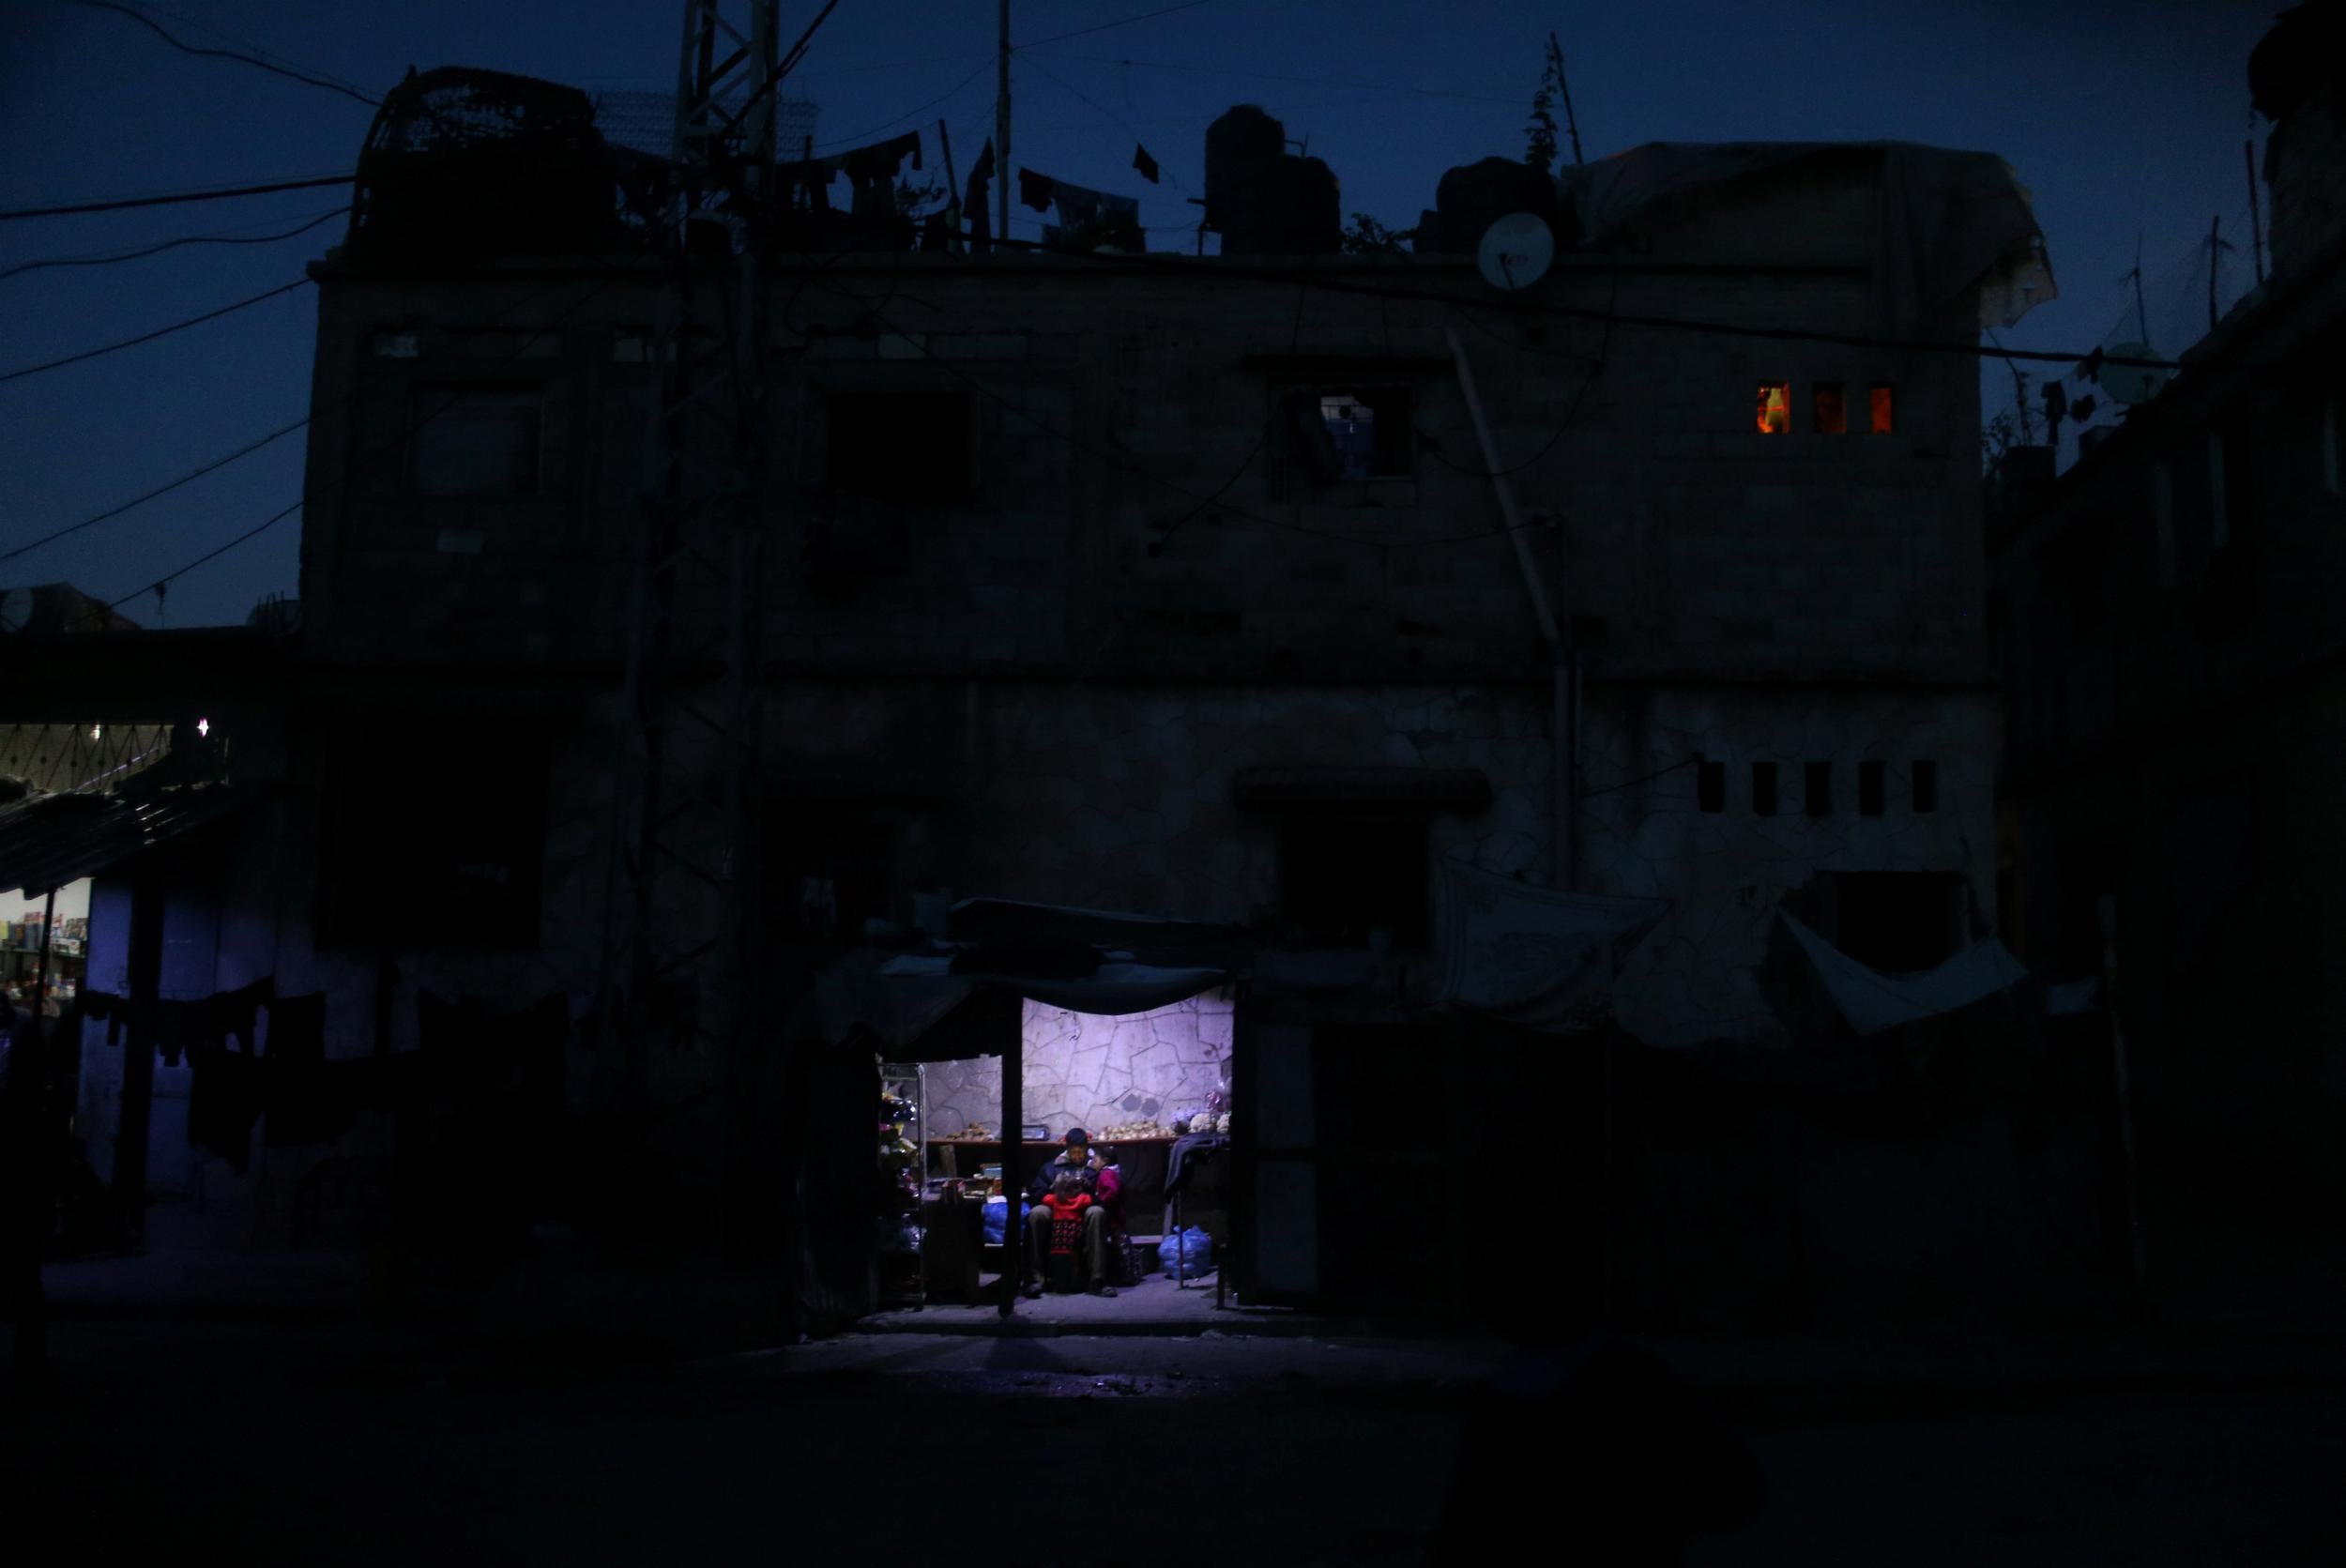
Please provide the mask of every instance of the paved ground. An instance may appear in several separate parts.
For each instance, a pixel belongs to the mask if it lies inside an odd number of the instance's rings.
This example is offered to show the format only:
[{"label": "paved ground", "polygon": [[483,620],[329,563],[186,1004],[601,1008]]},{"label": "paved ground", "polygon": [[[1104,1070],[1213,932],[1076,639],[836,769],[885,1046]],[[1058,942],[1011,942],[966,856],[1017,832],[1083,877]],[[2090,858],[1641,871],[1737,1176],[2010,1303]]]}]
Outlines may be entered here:
[{"label": "paved ground", "polygon": [[[382,1332],[312,1326],[112,1321],[60,1323],[54,1380],[38,1393],[2,1383],[8,1452],[0,1469],[0,1540],[57,1543],[77,1563],[232,1558],[241,1564],[491,1560],[505,1563],[844,1561],[916,1552],[982,1568],[1080,1554],[1095,1563],[1278,1563],[1283,1568],[1422,1564],[1470,1396],[1507,1359],[1487,1343],[1311,1337],[871,1335],[689,1362],[591,1367],[490,1359]],[[2258,1564],[2346,1561],[2336,1476],[2346,1471],[2346,1365],[2334,1348],[2213,1347],[2152,1363],[2049,1346],[1999,1359],[1987,1347],[1674,1343],[1660,1349],[1709,1389],[1768,1477],[1768,1509],[1738,1534],[1699,1544],[1688,1560],[1702,1565]],[[1526,1530],[1565,1545],[1572,1524],[1528,1498]]]},{"label": "paved ground", "polygon": [[[38,1390],[0,1380],[0,1562],[53,1540],[73,1562],[385,1563],[840,1562],[918,1552],[972,1568],[1078,1557],[1092,1568],[1160,1562],[1384,1568],[1424,1562],[1460,1434],[1508,1356],[1491,1343],[1343,1334],[1328,1324],[1213,1311],[1211,1294],[1151,1281],[1111,1302],[1074,1296],[1022,1304],[1015,1335],[997,1333],[990,1308],[937,1308],[876,1322],[878,1332],[745,1354],[588,1365],[543,1354],[551,1321],[717,1310],[668,1284],[510,1282],[496,1320],[539,1332],[490,1341],[372,1312],[364,1260],[329,1255],[227,1255],[173,1246],[167,1233],[148,1256],[53,1266],[55,1377]],[[1769,1503],[1748,1527],[1692,1548],[1697,1568],[2233,1564],[2277,1568],[2346,1561],[2346,1296],[2336,1237],[2217,1216],[2154,1256],[2171,1287],[2159,1313],[2093,1338],[1651,1341],[1759,1459]],[[1524,1530],[1571,1558],[1573,1518],[1541,1495],[1524,1499]]]}]

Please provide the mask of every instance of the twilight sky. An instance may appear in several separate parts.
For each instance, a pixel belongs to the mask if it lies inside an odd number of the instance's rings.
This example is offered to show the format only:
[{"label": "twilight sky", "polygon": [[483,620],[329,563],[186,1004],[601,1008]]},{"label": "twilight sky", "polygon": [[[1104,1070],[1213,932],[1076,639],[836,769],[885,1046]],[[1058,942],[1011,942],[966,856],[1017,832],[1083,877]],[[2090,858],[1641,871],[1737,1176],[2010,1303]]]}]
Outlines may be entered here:
[{"label": "twilight sky", "polygon": [[[1547,31],[1561,36],[1586,151],[1592,159],[1653,140],[1904,139],[2001,153],[2033,191],[2063,296],[2005,336],[2009,347],[2092,347],[2120,315],[2139,236],[2148,274],[2172,282],[2216,214],[2245,234],[2246,56],[2282,0],[1668,0],[1601,8],[1389,0],[1211,0],[1150,18],[1175,0],[1013,0],[1013,40],[1036,40],[1013,67],[1015,162],[1086,185],[1140,194],[1156,248],[1180,248],[1201,188],[1204,126],[1232,102],[1260,102],[1336,171],[1345,208],[1410,224],[1446,167],[1493,154],[1516,157]],[[0,0],[0,210],[332,174],[350,168],[373,114],[362,103],[228,61],[188,57],[125,18],[62,0]],[[307,413],[316,301],[305,288],[145,346],[0,385],[0,555],[261,438]],[[606,88],[672,84],[680,6],[666,0],[164,0],[145,9],[191,43],[251,49],[378,95],[414,65],[469,64]],[[298,432],[168,495],[0,566],[0,585],[69,580],[148,625],[237,624],[264,593],[295,591],[298,514],[171,585],[164,614],[144,587],[298,499],[304,439]],[[982,0],[843,0],[792,86],[818,103],[824,152],[947,120],[961,168],[992,131],[996,7]],[[186,246],[142,261],[0,277],[0,373],[141,333],[291,282],[339,236],[340,220],[274,244]],[[188,235],[280,235],[347,200],[332,190],[0,225],[0,274],[27,262],[134,250]],[[1135,134],[1165,168],[1155,189],[1128,170]],[[819,9],[819,0],[785,0],[785,39]],[[2010,404],[2009,375],[1995,370],[1988,395]]]}]

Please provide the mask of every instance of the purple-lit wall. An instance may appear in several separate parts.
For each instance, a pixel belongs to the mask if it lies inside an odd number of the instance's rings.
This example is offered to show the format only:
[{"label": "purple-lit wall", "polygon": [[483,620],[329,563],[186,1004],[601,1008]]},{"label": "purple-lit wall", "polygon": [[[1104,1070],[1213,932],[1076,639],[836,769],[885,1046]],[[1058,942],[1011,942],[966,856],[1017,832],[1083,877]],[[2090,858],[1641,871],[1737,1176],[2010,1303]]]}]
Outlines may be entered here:
[{"label": "purple-lit wall", "polygon": [[[1235,1004],[1229,992],[1209,993],[1152,1012],[1118,1017],[1080,1013],[1028,1000],[1023,1007],[1024,1095],[1019,1125],[1044,1124],[1057,1138],[1074,1125],[1094,1133],[1151,1119],[1169,1128],[1178,1115],[1204,1107],[1207,1094],[1227,1079]],[[1000,1058],[982,1058],[933,1064],[927,1073],[930,1134],[955,1134],[975,1121],[991,1131],[1003,1130]]]}]

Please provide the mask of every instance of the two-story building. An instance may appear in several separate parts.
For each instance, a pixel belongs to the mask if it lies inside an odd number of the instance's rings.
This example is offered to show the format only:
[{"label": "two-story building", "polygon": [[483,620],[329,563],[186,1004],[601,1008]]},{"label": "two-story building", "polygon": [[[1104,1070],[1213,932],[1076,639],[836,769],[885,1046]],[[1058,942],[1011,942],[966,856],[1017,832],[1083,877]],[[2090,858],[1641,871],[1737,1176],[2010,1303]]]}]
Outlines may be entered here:
[{"label": "two-story building", "polygon": [[[1976,331],[2050,286],[2024,195],[1996,160],[1904,145],[1640,148],[1563,183],[1555,263],[1527,287],[1494,287],[1469,253],[1268,255],[847,249],[771,259],[768,336],[737,359],[763,376],[766,573],[754,586],[759,915],[772,961],[755,997],[782,1057],[811,979],[862,935],[904,944],[968,897],[1172,919],[1276,963],[1217,959],[1212,984],[1104,1030],[1034,995],[1012,1008],[1025,1093],[1004,1108],[998,1064],[935,1066],[930,1131],[1171,1119],[1228,1074],[1241,1088],[1229,1194],[1233,1281],[1256,1300],[1404,1299],[1470,1307],[1480,1269],[1525,1243],[1466,1225],[1440,1177],[1500,1119],[1557,1192],[1595,1184],[1607,1101],[1587,1052],[1442,1006],[1447,879],[1656,903],[1610,990],[1622,1051],[1791,1046],[1782,911],[1880,970],[1925,970],[1993,930],[1995,728],[1982,610]],[[548,182],[520,227],[472,203],[465,249],[399,242],[406,205],[363,201],[350,241],[323,261],[302,562],[303,677],[289,688],[266,968],[279,996],[321,996],[329,1060],[430,1048],[439,997],[568,1003],[564,1102],[674,1237],[714,1236],[748,1097],[753,1144],[796,1137],[789,1073],[743,1080],[688,1036],[635,1060],[596,1025],[632,832],[619,763],[641,740],[627,675],[641,617],[662,269],[637,236],[545,218]],[[1809,1203],[1790,1189],[1764,1201],[1773,1271]],[[1577,1214],[1531,1252],[1588,1250]],[[715,800],[727,740],[694,745]]]}]

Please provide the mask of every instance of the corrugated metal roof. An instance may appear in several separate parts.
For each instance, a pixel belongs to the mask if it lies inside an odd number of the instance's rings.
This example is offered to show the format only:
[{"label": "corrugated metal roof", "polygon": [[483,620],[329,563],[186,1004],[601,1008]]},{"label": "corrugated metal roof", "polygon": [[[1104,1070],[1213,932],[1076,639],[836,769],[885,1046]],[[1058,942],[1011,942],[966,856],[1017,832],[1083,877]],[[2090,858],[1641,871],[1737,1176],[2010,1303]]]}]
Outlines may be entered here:
[{"label": "corrugated metal roof", "polygon": [[259,799],[260,785],[213,783],[150,789],[129,795],[55,794],[0,807],[0,891],[21,889],[29,893],[44,891],[116,867],[145,852],[232,815]]}]

